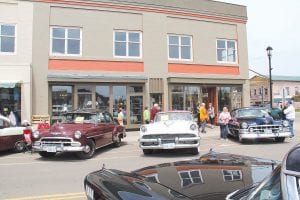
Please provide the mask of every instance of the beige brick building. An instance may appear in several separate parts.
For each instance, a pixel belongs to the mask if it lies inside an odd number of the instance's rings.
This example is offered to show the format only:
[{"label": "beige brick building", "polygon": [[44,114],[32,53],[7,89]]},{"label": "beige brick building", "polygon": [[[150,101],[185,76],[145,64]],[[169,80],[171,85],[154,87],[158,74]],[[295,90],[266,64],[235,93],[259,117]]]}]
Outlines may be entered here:
[{"label": "beige brick building", "polygon": [[[45,1],[15,1],[17,6],[30,3],[31,9],[32,26],[26,30],[32,45],[31,58],[32,96],[32,102],[31,106],[32,114],[50,114],[55,120],[60,113],[69,110],[87,108],[94,108],[105,109],[114,114],[119,106],[123,107],[126,113],[126,121],[127,127],[137,127],[142,121],[142,111],[145,105],[152,106],[154,102],[159,103],[163,110],[177,109],[195,111],[197,106],[198,102],[212,102],[218,111],[226,104],[230,109],[250,105],[249,97],[247,42],[246,26],[247,18],[246,7],[237,5],[207,0],[172,0],[168,1],[142,0],[129,0],[125,2],[113,0],[91,1]],[[18,34],[17,40],[21,39]]]}]

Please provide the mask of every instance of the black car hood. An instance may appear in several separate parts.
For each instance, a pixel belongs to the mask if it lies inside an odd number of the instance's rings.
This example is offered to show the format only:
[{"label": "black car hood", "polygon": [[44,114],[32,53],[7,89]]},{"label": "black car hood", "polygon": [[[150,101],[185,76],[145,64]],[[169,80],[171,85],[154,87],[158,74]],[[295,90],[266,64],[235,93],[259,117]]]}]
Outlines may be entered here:
[{"label": "black car hood", "polygon": [[266,176],[271,172],[278,163],[275,161],[222,153],[211,152],[200,157],[199,159],[169,163],[165,163],[136,170],[131,173],[127,173],[115,170],[102,170],[89,174],[86,179],[96,192],[95,193],[106,195],[106,199],[129,199],[127,200],[142,199],[148,200],[155,199],[175,199],[212,200],[225,199],[226,195],[234,191],[261,181]]}]

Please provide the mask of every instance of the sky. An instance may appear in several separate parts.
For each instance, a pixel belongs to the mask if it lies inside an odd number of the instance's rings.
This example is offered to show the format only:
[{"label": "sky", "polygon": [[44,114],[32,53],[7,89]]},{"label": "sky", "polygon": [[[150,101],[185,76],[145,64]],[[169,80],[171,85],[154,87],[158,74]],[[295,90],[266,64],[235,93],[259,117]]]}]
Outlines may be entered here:
[{"label": "sky", "polygon": [[[247,26],[248,52],[249,68],[263,75],[269,75],[269,67],[266,49],[270,45],[273,49],[273,53],[271,62],[273,70],[272,71],[272,75],[288,76],[300,76],[300,65],[299,61],[300,53],[300,0],[221,0],[217,0],[220,1],[247,6],[247,13],[248,17]],[[249,72],[250,76],[255,75],[255,74]]]}]

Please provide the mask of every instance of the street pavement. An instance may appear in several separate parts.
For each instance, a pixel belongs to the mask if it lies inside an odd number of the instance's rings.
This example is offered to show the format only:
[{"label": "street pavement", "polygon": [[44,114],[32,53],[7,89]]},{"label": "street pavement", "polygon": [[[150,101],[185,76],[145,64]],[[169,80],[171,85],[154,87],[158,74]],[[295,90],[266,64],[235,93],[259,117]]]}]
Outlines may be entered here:
[{"label": "street pavement", "polygon": [[212,128],[207,128],[207,133],[201,135],[200,155],[192,155],[187,152],[177,151],[167,151],[145,156],[138,145],[138,131],[128,132],[126,137],[119,148],[107,147],[98,150],[96,154],[92,159],[86,160],[80,160],[72,154],[61,154],[52,159],[41,158],[37,153],[32,154],[28,152],[16,154],[9,152],[4,152],[0,153],[0,200],[8,199],[13,200],[59,200],[72,199],[77,200],[86,199],[84,192],[83,183],[84,178],[88,173],[98,170],[105,164],[106,168],[111,168],[126,171],[130,171],[151,165],[156,165],[161,163],[172,162],[180,160],[197,159],[201,155],[208,152],[212,148],[214,151],[223,152],[281,160],[289,149],[300,141],[300,113],[296,113],[295,136],[293,139],[288,139],[283,143],[276,143],[272,140],[263,140],[241,144],[237,140],[231,139],[225,141],[219,139],[219,127]]}]

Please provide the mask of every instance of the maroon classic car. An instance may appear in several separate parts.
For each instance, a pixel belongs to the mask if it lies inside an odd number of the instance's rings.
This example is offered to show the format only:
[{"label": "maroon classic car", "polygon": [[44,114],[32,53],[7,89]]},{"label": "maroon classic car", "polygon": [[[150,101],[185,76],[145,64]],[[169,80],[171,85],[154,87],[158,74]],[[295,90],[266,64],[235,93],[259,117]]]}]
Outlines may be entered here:
[{"label": "maroon classic car", "polygon": [[33,146],[33,151],[37,151],[43,157],[51,157],[60,152],[76,152],[79,158],[86,159],[93,157],[96,149],[111,144],[117,147],[121,145],[121,139],[126,137],[125,127],[122,126],[113,120],[113,118],[109,112],[102,112],[95,110],[79,110],[77,111],[64,113],[62,121],[51,126],[50,129],[45,129],[35,130],[32,135],[34,141]]},{"label": "maroon classic car", "polygon": [[25,127],[17,127],[13,126],[8,118],[1,115],[0,116],[0,151],[9,150],[14,150],[17,152],[22,152],[24,149],[25,148],[24,137],[23,130],[24,132]]}]

